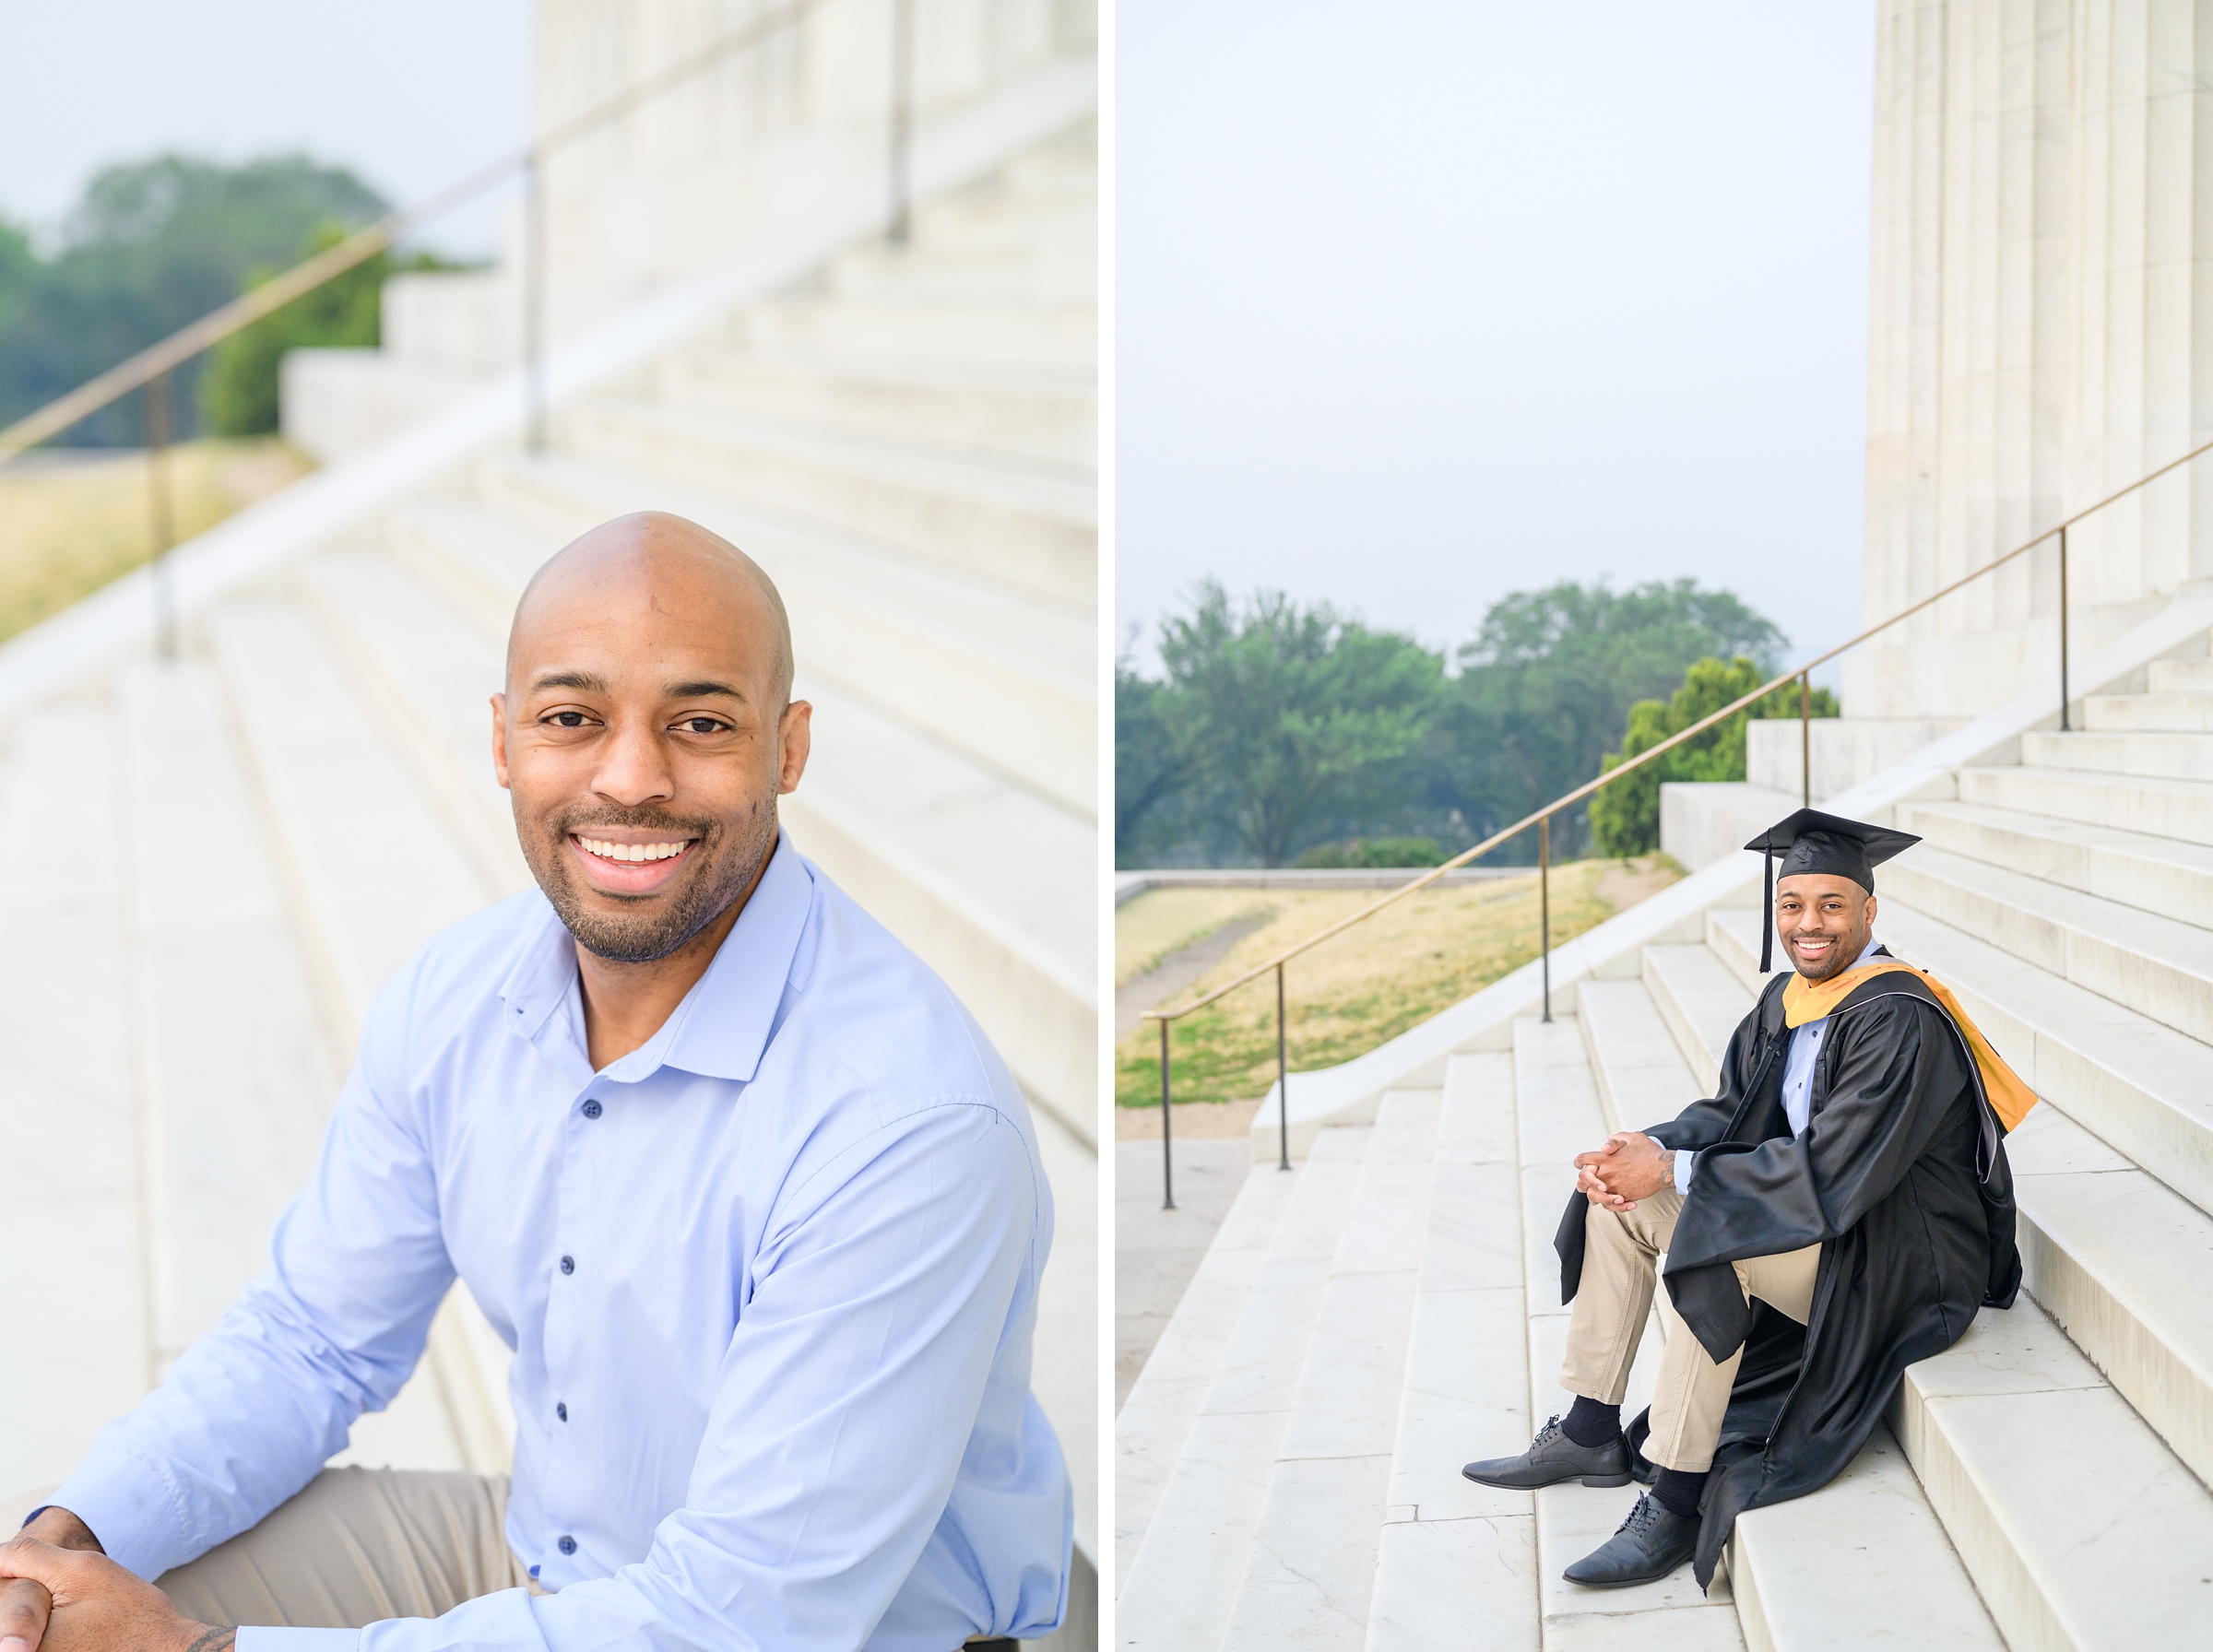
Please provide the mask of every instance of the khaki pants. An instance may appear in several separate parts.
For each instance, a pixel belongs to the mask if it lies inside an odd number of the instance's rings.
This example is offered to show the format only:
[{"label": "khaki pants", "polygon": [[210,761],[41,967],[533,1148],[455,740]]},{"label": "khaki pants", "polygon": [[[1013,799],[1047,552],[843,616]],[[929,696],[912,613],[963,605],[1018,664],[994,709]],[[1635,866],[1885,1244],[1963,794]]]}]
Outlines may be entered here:
[{"label": "khaki pants", "polygon": [[[1608,1404],[1620,1404],[1654,1297],[1659,1254],[1666,1249],[1685,1200],[1671,1186],[1623,1212],[1592,1205],[1586,1213],[1583,1268],[1572,1311],[1561,1382],[1570,1393]],[[1681,1319],[1664,1290],[1657,1293],[1665,1333],[1643,1454],[1660,1467],[1692,1472],[1709,1470],[1743,1351],[1717,1364]],[[1781,1255],[1741,1260],[1734,1265],[1743,1290],[1803,1324],[1810,1314],[1820,1251],[1817,1245]]]},{"label": "khaki pants", "polygon": [[[503,1527],[509,1480],[464,1472],[343,1468],[324,1469],[304,1490],[254,1528],[155,1580],[186,1616],[206,1623],[280,1627],[357,1627],[393,1617],[436,1618],[466,1600],[513,1587],[545,1593],[504,1544]],[[51,1493],[34,1493],[0,1505],[0,1537],[9,1536]],[[1013,1640],[975,1638],[970,1648],[1015,1650]]]}]

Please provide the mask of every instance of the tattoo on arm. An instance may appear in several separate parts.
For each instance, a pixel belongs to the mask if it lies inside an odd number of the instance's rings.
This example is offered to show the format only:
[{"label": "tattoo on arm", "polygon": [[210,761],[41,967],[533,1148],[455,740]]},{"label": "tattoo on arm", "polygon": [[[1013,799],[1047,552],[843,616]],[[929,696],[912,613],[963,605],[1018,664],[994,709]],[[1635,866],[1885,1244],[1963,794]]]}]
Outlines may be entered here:
[{"label": "tattoo on arm", "polygon": [[231,1652],[234,1645],[236,1630],[230,1627],[209,1627],[185,1648],[183,1652]]}]

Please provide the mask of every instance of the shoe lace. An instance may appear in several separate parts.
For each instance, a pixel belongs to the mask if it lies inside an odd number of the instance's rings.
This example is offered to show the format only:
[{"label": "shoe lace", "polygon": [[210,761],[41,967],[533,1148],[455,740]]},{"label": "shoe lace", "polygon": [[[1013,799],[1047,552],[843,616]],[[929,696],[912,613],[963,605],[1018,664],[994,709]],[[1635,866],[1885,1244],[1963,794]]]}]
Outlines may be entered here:
[{"label": "shoe lace", "polygon": [[1562,1417],[1555,1413],[1539,1430],[1533,1444],[1533,1449],[1546,1445],[1562,1434]]},{"label": "shoe lace", "polygon": [[1626,1532],[1642,1538],[1656,1520],[1659,1506],[1650,1492],[1641,1493],[1630,1513],[1616,1530],[1616,1536]]}]

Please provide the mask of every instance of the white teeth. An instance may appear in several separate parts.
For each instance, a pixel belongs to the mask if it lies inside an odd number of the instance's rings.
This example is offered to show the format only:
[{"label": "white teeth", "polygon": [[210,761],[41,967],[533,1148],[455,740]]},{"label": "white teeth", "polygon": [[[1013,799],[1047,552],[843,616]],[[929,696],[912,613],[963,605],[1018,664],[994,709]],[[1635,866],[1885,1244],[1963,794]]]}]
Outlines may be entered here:
[{"label": "white teeth", "polygon": [[642,844],[629,844],[602,840],[595,840],[579,836],[576,841],[589,852],[603,858],[630,863],[655,861],[672,857],[683,852],[687,845],[685,842]]}]

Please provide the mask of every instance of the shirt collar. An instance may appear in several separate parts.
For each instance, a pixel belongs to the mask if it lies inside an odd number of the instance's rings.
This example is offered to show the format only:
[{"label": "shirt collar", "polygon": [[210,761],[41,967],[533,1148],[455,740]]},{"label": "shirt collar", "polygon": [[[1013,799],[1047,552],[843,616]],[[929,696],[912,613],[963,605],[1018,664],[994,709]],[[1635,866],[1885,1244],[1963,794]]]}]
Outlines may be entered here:
[{"label": "shirt collar", "polygon": [[[619,1082],[634,1082],[664,1066],[739,1082],[753,1078],[771,1034],[812,902],[813,878],[785,833],[779,831],[777,844],[736,923],[706,971],[654,1036],[639,1048],[609,1066],[606,1076]],[[545,1043],[555,1013],[579,1001],[574,943],[550,903],[545,903],[541,926],[524,945],[499,990],[507,1029],[557,1060]],[[574,1032],[580,1045],[583,1030],[579,1012]]]}]

